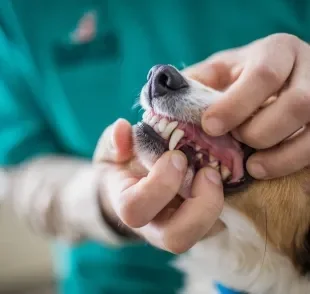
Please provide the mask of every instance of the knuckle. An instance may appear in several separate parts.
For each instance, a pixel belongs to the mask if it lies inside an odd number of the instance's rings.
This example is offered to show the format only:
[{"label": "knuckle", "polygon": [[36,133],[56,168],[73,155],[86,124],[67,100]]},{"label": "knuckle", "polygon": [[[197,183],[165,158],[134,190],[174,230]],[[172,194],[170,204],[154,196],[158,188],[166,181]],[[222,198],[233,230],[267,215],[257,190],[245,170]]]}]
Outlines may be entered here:
[{"label": "knuckle", "polygon": [[159,184],[158,190],[160,190],[160,193],[168,196],[172,195],[176,195],[179,189],[179,185],[176,184],[178,183],[173,183],[169,184],[165,182]]},{"label": "knuckle", "polygon": [[221,50],[221,51],[216,52],[210,55],[209,56],[206,60],[208,63],[208,65],[213,65],[218,63],[225,54],[226,53],[225,50]]},{"label": "knuckle", "polygon": [[269,147],[268,145],[268,141],[266,140],[265,139],[263,135],[263,130],[259,128],[252,128],[249,130],[247,130],[241,133],[242,141],[246,144],[253,148],[264,149]]},{"label": "knuckle", "polygon": [[200,221],[202,222],[199,224],[203,226],[211,224],[216,221],[222,212],[223,211],[224,203],[224,197],[214,197],[214,199],[205,199],[204,204],[203,202],[202,206],[205,212],[205,215],[208,216],[208,217]]},{"label": "knuckle", "polygon": [[299,38],[296,36],[288,33],[277,33],[273,35],[272,36],[272,40],[277,43],[286,43],[297,44],[295,43],[299,41]]},{"label": "knuckle", "polygon": [[162,172],[157,176],[152,179],[152,186],[156,187],[156,189],[160,194],[169,196],[174,195],[176,195],[180,188],[181,182],[181,181],[178,175],[176,175],[169,171],[169,173],[166,172]]},{"label": "knuckle", "polygon": [[262,80],[267,82],[270,83],[278,84],[281,83],[281,76],[274,67],[273,67],[268,63],[263,60],[263,61],[258,64],[254,66],[253,73],[254,75],[258,77]]},{"label": "knuckle", "polygon": [[208,204],[207,205],[208,211],[210,211],[210,216],[211,214],[212,211],[212,215],[216,216],[220,216],[221,212],[223,211],[224,203],[224,197],[218,197],[217,199],[211,202],[210,200]]},{"label": "knuckle", "polygon": [[131,228],[139,228],[146,225],[148,221],[146,217],[142,211],[138,208],[139,206],[138,199],[137,201],[136,197],[131,197],[120,202],[118,212],[120,220],[126,225]]},{"label": "knuckle", "polygon": [[303,89],[295,89],[291,97],[291,102],[290,109],[295,117],[299,118],[302,117],[308,117],[309,111],[310,113],[310,91],[307,91]]}]

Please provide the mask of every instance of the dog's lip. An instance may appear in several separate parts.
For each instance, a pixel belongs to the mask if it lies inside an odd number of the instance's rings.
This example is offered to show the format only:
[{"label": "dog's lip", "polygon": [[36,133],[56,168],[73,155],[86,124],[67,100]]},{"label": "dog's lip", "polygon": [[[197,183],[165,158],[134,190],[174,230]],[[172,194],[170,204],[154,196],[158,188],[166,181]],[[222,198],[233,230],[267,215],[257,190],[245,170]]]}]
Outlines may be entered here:
[{"label": "dog's lip", "polygon": [[[246,167],[246,163],[248,159],[256,150],[244,144],[241,144],[241,147],[244,153],[243,165],[244,167],[244,175],[242,179],[238,182],[234,183],[224,183],[223,185],[224,193],[225,197],[226,197],[233,193],[239,192],[244,190],[252,183],[254,179],[247,171]],[[156,140],[161,143],[167,152],[169,150],[167,142],[158,134],[154,130],[153,128],[144,122],[140,122],[139,127],[143,129],[144,133],[151,137],[154,140]],[[185,146],[183,146],[179,149],[186,155],[188,161],[188,165],[192,167],[193,163],[192,160],[194,157],[193,151]]]},{"label": "dog's lip", "polygon": [[254,180],[254,178],[249,174],[247,170],[246,165],[248,159],[256,150],[253,148],[247,145],[243,144],[241,144],[241,148],[243,149],[244,155],[243,161],[244,175],[241,181],[236,183],[234,183],[224,184],[224,193],[226,197],[230,194],[240,192],[245,190]]}]

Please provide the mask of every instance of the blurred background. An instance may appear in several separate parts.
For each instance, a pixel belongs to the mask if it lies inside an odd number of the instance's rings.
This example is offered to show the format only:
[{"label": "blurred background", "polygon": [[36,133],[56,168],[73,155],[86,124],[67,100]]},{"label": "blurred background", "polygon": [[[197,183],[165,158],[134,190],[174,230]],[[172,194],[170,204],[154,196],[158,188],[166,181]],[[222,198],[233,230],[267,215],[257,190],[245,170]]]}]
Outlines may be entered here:
[{"label": "blurred background", "polygon": [[0,171],[0,237],[0,293],[24,294],[54,294],[52,263],[51,254],[48,240],[35,235],[24,222],[20,221],[17,217],[8,201],[3,197],[6,190],[5,183],[3,179],[3,175]]}]

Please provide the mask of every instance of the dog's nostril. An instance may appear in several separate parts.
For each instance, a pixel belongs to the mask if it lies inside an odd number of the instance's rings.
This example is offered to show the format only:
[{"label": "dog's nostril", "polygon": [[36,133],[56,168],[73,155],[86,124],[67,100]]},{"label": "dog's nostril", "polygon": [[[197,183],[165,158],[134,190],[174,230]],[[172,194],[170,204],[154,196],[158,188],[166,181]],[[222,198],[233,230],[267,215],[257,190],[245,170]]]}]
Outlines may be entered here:
[{"label": "dog's nostril", "polygon": [[158,77],[158,81],[157,81],[160,86],[170,88],[171,86],[171,77],[169,80],[169,76],[163,72],[161,73],[160,73]]},{"label": "dog's nostril", "polygon": [[151,93],[152,98],[165,95],[170,92],[176,91],[189,86],[186,81],[180,73],[173,66],[166,65],[159,66],[153,67],[149,74],[149,82],[153,84],[151,85],[152,89]]}]

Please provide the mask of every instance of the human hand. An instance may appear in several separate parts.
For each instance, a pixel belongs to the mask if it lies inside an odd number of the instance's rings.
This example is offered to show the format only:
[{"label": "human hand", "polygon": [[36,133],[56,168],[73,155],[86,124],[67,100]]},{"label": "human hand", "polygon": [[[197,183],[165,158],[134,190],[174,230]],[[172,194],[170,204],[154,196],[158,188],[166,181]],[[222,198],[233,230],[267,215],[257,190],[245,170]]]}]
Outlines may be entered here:
[{"label": "human hand", "polygon": [[233,135],[238,140],[260,151],[250,157],[247,163],[247,169],[252,176],[259,179],[267,179],[287,175],[308,166],[310,162],[310,131],[309,127],[310,113],[310,46],[306,43],[294,36],[286,34],[275,34],[240,48],[224,51],[216,54],[204,61],[188,69],[188,73],[202,82],[210,86],[224,91],[220,102],[208,108],[202,118],[202,126],[208,134],[217,136],[233,130]]},{"label": "human hand", "polygon": [[124,120],[119,120],[107,129],[100,140],[94,156],[94,160],[102,171],[103,185],[101,196],[103,210],[112,218],[122,222],[131,230],[155,246],[174,253],[180,253],[186,251],[206,235],[221,230],[224,226],[218,219],[223,207],[223,195],[221,177],[214,169],[206,168],[200,170],[194,180],[192,191],[192,198],[184,200],[177,196],[187,168],[187,161],[185,155],[179,151],[166,152],[155,164],[149,173],[139,164],[133,153],[131,124]]}]

